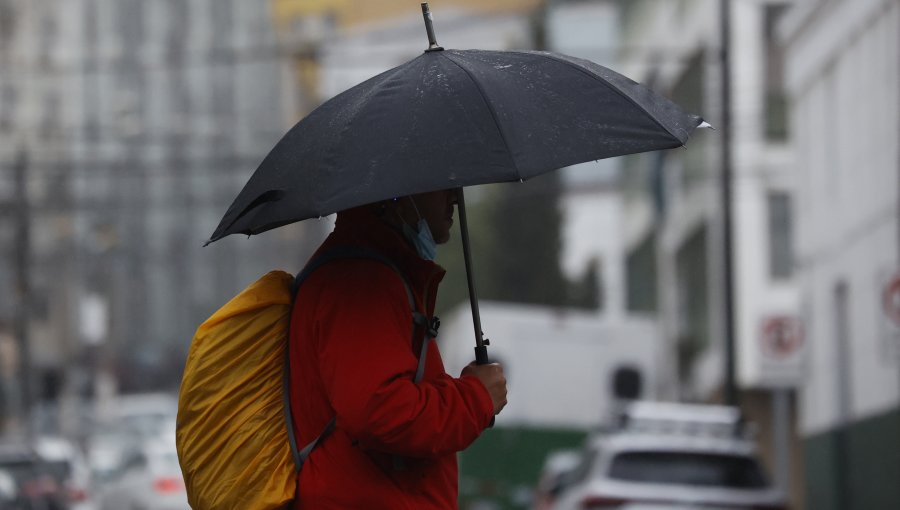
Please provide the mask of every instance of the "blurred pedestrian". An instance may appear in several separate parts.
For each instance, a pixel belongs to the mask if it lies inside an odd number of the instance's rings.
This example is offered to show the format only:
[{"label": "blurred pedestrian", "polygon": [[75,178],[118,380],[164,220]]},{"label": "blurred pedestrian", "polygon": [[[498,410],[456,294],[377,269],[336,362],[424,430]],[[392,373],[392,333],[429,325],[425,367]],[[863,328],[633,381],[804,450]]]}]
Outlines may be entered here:
[{"label": "blurred pedestrian", "polygon": [[394,267],[368,258],[344,258],[324,264],[308,277],[298,291],[291,319],[290,395],[297,443],[301,448],[319,436],[334,417],[334,428],[311,452],[298,477],[297,508],[305,509],[446,509],[457,508],[458,487],[456,453],[470,446],[506,404],[507,388],[502,366],[469,364],[457,378],[446,374],[436,342],[427,342],[425,331],[437,329],[428,320],[415,323],[403,277],[408,283],[417,309],[427,318],[432,318],[437,291],[445,271],[433,261],[438,245],[448,242],[457,198],[454,189],[397,198],[339,212],[334,230],[316,252],[316,256],[341,248],[364,249],[386,258]]}]

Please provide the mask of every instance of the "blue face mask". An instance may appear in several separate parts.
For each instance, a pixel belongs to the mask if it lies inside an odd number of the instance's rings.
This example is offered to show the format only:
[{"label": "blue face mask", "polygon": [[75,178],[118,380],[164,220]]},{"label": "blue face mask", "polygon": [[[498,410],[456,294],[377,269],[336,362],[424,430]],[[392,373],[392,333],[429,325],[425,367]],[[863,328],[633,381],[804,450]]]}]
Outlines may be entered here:
[{"label": "blue face mask", "polygon": [[406,222],[402,222],[402,230],[404,235],[415,248],[420,257],[426,260],[433,261],[436,256],[436,245],[429,227],[426,221],[420,215],[414,201],[410,197],[417,215],[419,218],[417,225],[417,231],[410,227]]}]

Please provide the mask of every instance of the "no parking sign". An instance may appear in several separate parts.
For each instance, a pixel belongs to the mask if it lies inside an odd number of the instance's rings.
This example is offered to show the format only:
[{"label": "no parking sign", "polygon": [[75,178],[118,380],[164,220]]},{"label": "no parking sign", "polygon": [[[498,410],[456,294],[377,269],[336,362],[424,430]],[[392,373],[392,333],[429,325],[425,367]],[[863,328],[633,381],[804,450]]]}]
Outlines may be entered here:
[{"label": "no parking sign", "polygon": [[895,325],[900,326],[900,272],[893,275],[884,287],[882,294],[882,305],[885,313],[889,319],[893,321]]},{"label": "no parking sign", "polygon": [[800,321],[796,317],[786,316],[773,316],[763,321],[762,333],[760,339],[762,352],[767,358],[775,360],[785,360],[793,357],[799,353],[803,344],[803,333]]},{"label": "no parking sign", "polygon": [[886,271],[882,274],[887,274],[887,277],[883,276],[878,280],[881,285],[881,294],[880,298],[883,315],[882,321],[885,343],[885,348],[889,355],[891,353],[896,356],[900,356],[900,272],[896,272],[890,273]]},{"label": "no parking sign", "polygon": [[792,314],[775,314],[763,316],[758,330],[759,368],[760,384],[773,388],[778,387],[782,388],[795,387],[802,383],[804,377],[805,349],[804,329],[801,320]]}]

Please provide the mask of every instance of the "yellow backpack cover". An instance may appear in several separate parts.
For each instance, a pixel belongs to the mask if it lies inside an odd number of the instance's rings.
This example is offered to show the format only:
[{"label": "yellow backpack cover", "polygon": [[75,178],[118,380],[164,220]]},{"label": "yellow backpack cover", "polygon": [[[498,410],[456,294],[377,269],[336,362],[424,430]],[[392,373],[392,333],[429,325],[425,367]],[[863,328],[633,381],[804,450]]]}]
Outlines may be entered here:
[{"label": "yellow backpack cover", "polygon": [[199,326],[191,343],[181,386],[177,419],[176,444],[190,505],[195,510],[271,510],[283,508],[294,499],[296,472],[286,427],[283,397],[283,374],[292,299],[291,290],[293,276],[283,271],[271,271],[237,295]]}]

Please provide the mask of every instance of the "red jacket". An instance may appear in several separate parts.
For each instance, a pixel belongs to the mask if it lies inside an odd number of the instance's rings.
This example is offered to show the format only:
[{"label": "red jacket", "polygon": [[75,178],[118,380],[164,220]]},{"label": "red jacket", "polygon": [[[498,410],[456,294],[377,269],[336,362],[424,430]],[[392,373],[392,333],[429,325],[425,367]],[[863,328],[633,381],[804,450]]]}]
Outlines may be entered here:
[{"label": "red jacket", "polygon": [[[304,510],[365,508],[369,509],[457,509],[458,483],[456,453],[468,447],[488,425],[493,414],[493,403],[484,385],[474,376],[455,378],[446,374],[436,342],[430,342],[423,379],[418,385],[413,382],[424,332],[419,329],[412,337],[412,314],[402,281],[395,271],[377,260],[348,259],[328,262],[311,274],[299,289],[291,320],[291,399],[298,449],[317,437],[331,418],[336,416],[336,428],[310,455],[299,474],[297,508]],[[420,258],[399,234],[364,208],[340,214],[334,231],[319,249],[318,254],[337,246],[365,247],[388,257],[407,276],[419,306],[430,318],[443,268]],[[395,458],[404,457],[398,468]]]}]

